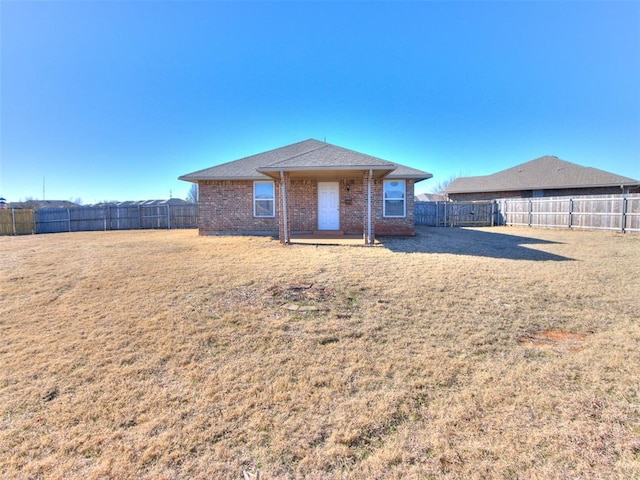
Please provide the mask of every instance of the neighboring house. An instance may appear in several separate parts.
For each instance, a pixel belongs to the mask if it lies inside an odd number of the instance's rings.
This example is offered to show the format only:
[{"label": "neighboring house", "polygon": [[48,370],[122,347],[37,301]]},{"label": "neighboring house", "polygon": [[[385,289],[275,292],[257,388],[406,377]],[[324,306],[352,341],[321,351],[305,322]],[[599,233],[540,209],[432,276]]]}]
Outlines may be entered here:
[{"label": "neighboring house", "polygon": [[423,193],[415,195],[415,202],[444,202],[448,201],[448,197],[446,195],[433,193]]},{"label": "neighboring house", "polygon": [[433,177],[429,173],[316,140],[311,139],[181,176],[181,180],[197,183],[199,187],[199,229],[201,235],[218,234],[247,234],[278,235],[281,242],[288,244],[294,234],[326,233],[363,235],[366,243],[373,243],[374,235],[414,235],[414,183]]},{"label": "neighboring house", "polygon": [[451,200],[484,200],[500,198],[519,198],[632,193],[640,192],[640,181],[593,168],[582,166],[562,160],[554,156],[545,156],[490,175],[482,176],[457,178],[444,190]]}]

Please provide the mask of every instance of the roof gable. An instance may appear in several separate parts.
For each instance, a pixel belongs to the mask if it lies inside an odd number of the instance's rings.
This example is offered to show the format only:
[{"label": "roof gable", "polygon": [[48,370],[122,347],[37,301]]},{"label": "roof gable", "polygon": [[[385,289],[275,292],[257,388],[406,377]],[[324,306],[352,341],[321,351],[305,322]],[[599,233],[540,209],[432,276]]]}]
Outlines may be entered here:
[{"label": "roof gable", "polygon": [[372,169],[385,174],[392,172],[390,176],[408,178],[424,179],[431,178],[432,174],[374,157],[313,139],[304,141],[240,159],[181,176],[181,180],[196,182],[202,180],[255,180],[268,178],[267,174],[281,171],[346,170],[355,170]]},{"label": "roof gable", "polygon": [[461,177],[456,179],[445,189],[446,193],[495,192],[501,191],[534,190],[618,186],[637,185],[639,181],[590,167],[584,167],[558,158],[554,156],[544,156],[490,175],[470,177]]},{"label": "roof gable", "polygon": [[397,166],[391,162],[375,157],[325,143],[318,148],[300,154],[287,159],[269,164],[262,168],[264,170],[277,170],[282,169],[289,170],[302,168],[306,169],[313,168],[335,168],[356,167],[381,167],[385,169],[393,169]]}]

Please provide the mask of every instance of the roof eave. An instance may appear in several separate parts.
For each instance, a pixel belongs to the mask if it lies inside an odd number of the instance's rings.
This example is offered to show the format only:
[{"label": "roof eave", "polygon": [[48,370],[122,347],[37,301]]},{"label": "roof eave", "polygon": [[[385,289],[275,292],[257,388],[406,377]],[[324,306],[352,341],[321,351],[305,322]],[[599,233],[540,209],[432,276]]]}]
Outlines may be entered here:
[{"label": "roof eave", "polygon": [[387,178],[409,179],[417,180],[415,181],[417,182],[429,179],[433,177],[432,173],[427,175],[423,174],[409,174],[405,175],[401,174],[395,174],[394,176],[393,171]]},{"label": "roof eave", "polygon": [[279,172],[312,171],[335,170],[356,171],[354,170],[363,171],[374,170],[376,171],[385,170],[390,172],[396,169],[396,165],[387,166],[389,165],[380,166],[382,165],[341,165],[339,166],[311,166],[299,167],[301,166],[293,167],[261,167],[255,170],[261,173],[274,172]]},{"label": "roof eave", "polygon": [[190,182],[195,183],[197,183],[198,180],[191,178],[187,178],[190,176],[186,175],[184,175],[179,177],[178,176],[178,180]]},{"label": "roof eave", "polygon": [[268,176],[260,173],[260,174],[249,176],[211,176],[193,177],[189,175],[178,177],[179,180],[195,183],[202,181],[238,181],[261,180],[267,178]]},{"label": "roof eave", "polygon": [[372,170],[375,177],[379,178],[384,177],[393,171],[396,167],[395,165],[391,166],[383,166],[377,165],[373,166],[363,165],[345,165],[343,166],[319,166],[297,167],[266,167],[258,168],[257,171],[275,179],[279,178],[281,172],[286,172],[291,174],[300,173],[298,174],[308,175],[316,172],[320,175],[335,172],[344,175],[348,175],[357,172],[365,172]]}]

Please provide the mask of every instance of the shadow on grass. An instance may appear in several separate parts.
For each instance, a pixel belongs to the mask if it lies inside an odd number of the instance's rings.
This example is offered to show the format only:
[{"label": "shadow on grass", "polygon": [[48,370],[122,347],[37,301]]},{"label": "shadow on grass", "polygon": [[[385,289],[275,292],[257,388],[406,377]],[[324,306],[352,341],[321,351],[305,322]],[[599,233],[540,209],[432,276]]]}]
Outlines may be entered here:
[{"label": "shadow on grass", "polygon": [[501,233],[498,226],[490,231],[447,227],[440,228],[430,227],[416,227],[416,237],[380,237],[381,245],[394,252],[411,253],[440,253],[520,260],[549,261],[570,261],[574,259],[530,248],[526,245],[545,244],[559,244],[555,242],[532,237],[518,236]]}]

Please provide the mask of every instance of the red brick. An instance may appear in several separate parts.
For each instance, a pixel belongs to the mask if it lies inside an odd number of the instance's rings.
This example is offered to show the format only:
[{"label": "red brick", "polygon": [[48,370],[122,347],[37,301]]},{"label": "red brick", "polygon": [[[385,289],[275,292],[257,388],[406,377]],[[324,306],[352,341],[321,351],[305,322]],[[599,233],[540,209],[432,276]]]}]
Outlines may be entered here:
[{"label": "red brick", "polygon": [[[282,206],[281,181],[275,181],[276,216],[272,218],[257,218],[253,216],[253,181],[228,181],[199,181],[199,230],[201,235],[222,234],[242,234],[279,235],[282,240],[284,236],[284,222],[280,222],[280,213]],[[318,184],[316,180],[291,179],[285,173],[287,204],[287,214],[290,234],[317,231],[317,208]],[[346,234],[362,235],[367,229],[367,193],[365,176],[339,179],[340,189],[340,228]],[[414,180],[406,179],[406,216],[402,218],[383,218],[382,179],[374,179],[372,187],[372,228],[374,235],[414,235]]]}]

